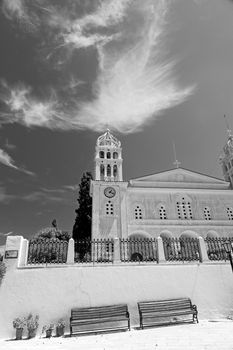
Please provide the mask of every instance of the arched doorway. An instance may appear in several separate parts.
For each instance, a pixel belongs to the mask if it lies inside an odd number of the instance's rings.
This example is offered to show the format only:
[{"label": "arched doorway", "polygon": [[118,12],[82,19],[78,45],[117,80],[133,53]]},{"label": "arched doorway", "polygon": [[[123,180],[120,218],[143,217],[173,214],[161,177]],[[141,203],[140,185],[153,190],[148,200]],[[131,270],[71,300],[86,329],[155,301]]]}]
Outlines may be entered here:
[{"label": "arched doorway", "polygon": [[155,240],[150,237],[151,236],[146,233],[134,233],[128,237],[127,244],[127,250],[128,260],[131,261],[155,261],[157,256],[156,245],[156,244]]},{"label": "arched doorway", "polygon": [[199,260],[200,258],[200,250],[198,238],[198,234],[194,231],[190,230],[185,230],[181,235],[179,239],[180,245],[180,253],[184,260]]},{"label": "arched doorway", "polygon": [[210,238],[218,238],[219,236],[219,235],[216,231],[212,230],[211,230],[207,232],[207,236],[205,237]]},{"label": "arched doorway", "polygon": [[187,230],[183,232],[182,233],[180,237],[181,238],[198,238],[198,234],[194,231],[190,230]]}]

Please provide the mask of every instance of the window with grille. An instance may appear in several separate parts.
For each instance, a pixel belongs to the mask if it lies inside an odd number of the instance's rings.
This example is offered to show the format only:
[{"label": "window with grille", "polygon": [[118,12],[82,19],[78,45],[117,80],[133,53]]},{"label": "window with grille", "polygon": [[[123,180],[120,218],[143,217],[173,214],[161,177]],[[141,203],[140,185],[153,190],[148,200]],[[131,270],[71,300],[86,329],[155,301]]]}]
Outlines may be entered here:
[{"label": "window with grille", "polygon": [[207,207],[205,207],[204,210],[204,216],[205,220],[211,220],[211,216],[210,209]]},{"label": "window with grille", "polygon": [[116,159],[118,158],[118,153],[117,152],[113,152],[113,158]]},{"label": "window with grille", "polygon": [[191,204],[190,202],[186,202],[184,198],[182,198],[182,201],[176,203],[177,209],[178,218],[181,219],[186,219],[184,220],[192,219],[193,217],[192,213]]},{"label": "window with grille", "polygon": [[229,220],[233,220],[233,209],[231,207],[227,207],[227,212],[228,218]]},{"label": "window with grille", "polygon": [[117,165],[114,165],[113,168],[113,175],[115,179],[117,176]]},{"label": "window with grille", "polygon": [[161,205],[159,209],[159,216],[161,220],[167,219],[166,210],[164,205]]},{"label": "window with grille", "polygon": [[110,177],[111,177],[111,167],[108,163],[107,168],[107,176]]},{"label": "window with grille", "polygon": [[105,208],[106,210],[105,211],[106,215],[112,215],[110,216],[114,215],[114,207],[112,202],[110,201],[109,200],[106,204],[106,208]]},{"label": "window with grille", "polygon": [[104,180],[105,168],[103,164],[101,164],[100,167],[100,180]]},{"label": "window with grille", "polygon": [[141,219],[142,219],[142,208],[141,210],[140,206],[136,206],[134,213],[135,214],[135,218],[136,220]]}]

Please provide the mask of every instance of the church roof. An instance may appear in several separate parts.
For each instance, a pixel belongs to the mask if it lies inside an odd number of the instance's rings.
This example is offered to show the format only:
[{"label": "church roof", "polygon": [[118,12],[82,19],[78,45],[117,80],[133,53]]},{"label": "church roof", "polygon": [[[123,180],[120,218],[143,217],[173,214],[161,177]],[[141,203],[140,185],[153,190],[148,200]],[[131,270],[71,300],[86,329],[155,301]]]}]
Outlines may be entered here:
[{"label": "church roof", "polygon": [[100,146],[117,147],[121,147],[121,143],[116,137],[112,135],[109,129],[107,129],[107,130],[103,135],[99,136],[97,140],[97,144],[95,145]]},{"label": "church roof", "polygon": [[173,169],[157,173],[134,179],[129,181],[130,185],[134,187],[151,187],[174,188],[192,188],[199,189],[197,188],[208,189],[229,189],[229,182],[207,175],[192,171],[187,169],[179,168]]}]

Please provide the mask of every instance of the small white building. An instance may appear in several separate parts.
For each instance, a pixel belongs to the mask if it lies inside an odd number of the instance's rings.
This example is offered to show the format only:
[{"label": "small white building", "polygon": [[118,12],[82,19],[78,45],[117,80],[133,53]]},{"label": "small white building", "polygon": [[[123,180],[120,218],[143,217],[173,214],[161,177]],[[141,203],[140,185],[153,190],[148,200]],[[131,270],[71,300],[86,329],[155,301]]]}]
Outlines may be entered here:
[{"label": "small white building", "polygon": [[159,236],[172,237],[188,236],[193,237],[226,237],[233,236],[233,192],[228,180],[230,176],[226,174],[227,169],[225,165],[226,159],[233,158],[233,145],[231,148],[231,142],[233,138],[230,133],[221,161],[223,166],[225,180],[202,174],[179,167],[158,173],[145,176],[127,181],[123,181],[122,168],[122,151],[121,144],[108,130],[97,139],[95,158],[95,179],[91,184],[91,195],[93,199],[92,226],[92,239],[103,238],[154,238]]}]

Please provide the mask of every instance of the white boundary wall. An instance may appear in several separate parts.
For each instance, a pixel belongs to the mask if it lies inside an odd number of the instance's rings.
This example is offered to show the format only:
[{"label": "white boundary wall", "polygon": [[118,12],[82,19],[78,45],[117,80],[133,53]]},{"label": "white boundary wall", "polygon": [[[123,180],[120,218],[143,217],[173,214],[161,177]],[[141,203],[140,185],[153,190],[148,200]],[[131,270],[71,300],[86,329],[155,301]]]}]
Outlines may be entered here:
[{"label": "white boundary wall", "polygon": [[[0,338],[11,338],[15,336],[15,331],[12,327],[12,322],[15,317],[27,316],[30,312],[40,315],[40,326],[38,332],[40,332],[42,326],[49,322],[55,322],[60,318],[64,318],[67,325],[66,330],[69,331],[69,323],[70,311],[73,307],[96,306],[121,303],[128,303],[132,326],[138,327],[139,323],[137,307],[137,301],[182,297],[190,297],[193,303],[197,305],[200,319],[210,318],[214,319],[228,316],[233,314],[233,275],[229,263],[201,263],[171,264],[131,265],[127,264],[115,265],[87,266],[68,265],[41,267],[16,267],[23,258],[23,254],[19,254],[18,259],[6,259],[7,273],[0,288]],[[25,250],[25,240],[18,236],[12,243],[12,249],[18,247]]]}]

